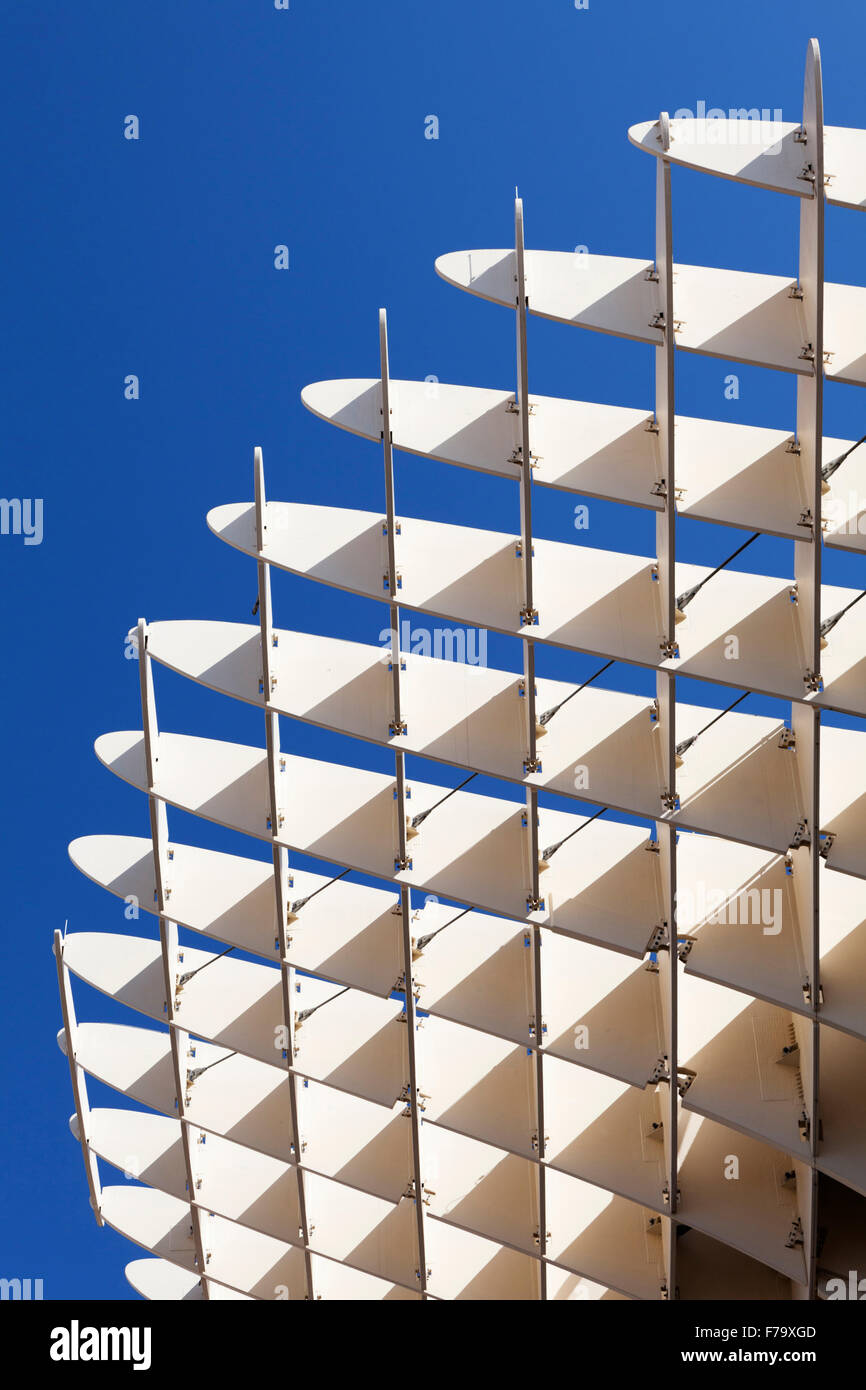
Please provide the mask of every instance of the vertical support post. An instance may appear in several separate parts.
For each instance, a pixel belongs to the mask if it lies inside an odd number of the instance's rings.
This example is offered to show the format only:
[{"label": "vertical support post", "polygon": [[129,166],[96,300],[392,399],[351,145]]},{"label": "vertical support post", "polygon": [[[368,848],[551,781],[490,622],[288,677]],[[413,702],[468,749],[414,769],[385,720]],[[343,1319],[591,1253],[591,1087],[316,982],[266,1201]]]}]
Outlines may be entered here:
[{"label": "vertical support post", "polygon": [[665,1182],[668,1208],[663,1227],[664,1255],[667,1283],[659,1296],[671,1299],[677,1298],[676,1213],[678,1205],[678,1122],[679,1118],[678,1025],[678,973],[679,961],[676,914],[677,873],[676,827],[663,820],[656,824],[658,844],[666,942],[658,952],[660,992],[665,1034],[667,1101],[662,1107],[665,1166]]},{"label": "vertical support post", "polygon": [[[806,56],[801,141],[804,166],[802,176],[812,184],[812,195],[800,199],[799,287],[804,325],[803,357],[811,358],[812,374],[797,377],[797,442],[801,475],[810,508],[804,517],[812,536],[794,542],[798,621],[805,655],[804,694],[821,690],[821,621],[822,533],[821,522],[824,348],[824,248],[825,202],[823,98],[820,50],[816,39],[811,39]],[[803,1234],[809,1277],[809,1298],[816,1298],[818,1201],[816,1162],[820,1130],[820,1009],[821,1001],[819,911],[820,861],[820,711],[812,705],[795,704],[791,711],[805,800],[808,843],[797,857],[798,907],[809,979],[803,984],[810,1010],[807,1050],[802,1051],[801,1073],[809,1123],[811,1190]]]},{"label": "vertical support post", "polygon": [[542,978],[542,927],[536,923],[526,927],[530,934],[532,951],[531,970],[533,998],[535,1046],[533,1057],[536,1112],[535,1116],[537,1140],[537,1217],[538,1225],[536,1237],[539,1252],[538,1269],[538,1296],[540,1300],[547,1300],[547,1247],[549,1235],[547,1227],[546,1178],[546,1150],[544,1082],[544,1051],[545,1029],[543,1011]]},{"label": "vertical support post", "polygon": [[409,1189],[405,1195],[414,1201],[416,1216],[417,1265],[416,1272],[421,1297],[426,1300],[429,1271],[427,1266],[425,1216],[426,1199],[423,1178],[421,1097],[418,1070],[416,987],[414,979],[411,928],[411,891],[407,885],[402,885],[398,910],[401,916],[403,963],[403,980],[407,1037],[408,1083],[406,1091],[407,1112],[411,1127],[412,1172]]},{"label": "vertical support post", "polygon": [[[533,565],[531,411],[529,399],[527,335],[528,298],[525,259],[523,202],[515,197],[515,274],[517,379],[515,393],[519,438],[514,457],[521,467],[520,494],[520,553],[523,581],[523,606],[520,614],[521,626],[530,628],[539,622],[534,597]],[[547,1299],[547,1265],[546,1164],[543,1043],[544,1029],[542,994],[542,927],[530,921],[525,928],[530,937],[533,1014],[530,1031],[535,1035],[533,1056],[536,1121],[538,1227],[536,1237],[539,1252],[538,1271],[539,1300]],[[537,745],[538,737],[546,731],[537,722],[536,697],[535,642],[530,636],[523,641],[523,683],[525,746],[523,765],[524,778],[542,771]],[[540,851],[539,844],[538,788],[527,784],[525,813],[529,870],[527,915],[543,909],[539,880]]]},{"label": "vertical support post", "polygon": [[803,177],[812,185],[812,195],[800,199],[800,236],[798,286],[804,335],[801,356],[812,364],[810,375],[797,375],[797,440],[799,467],[808,508],[803,518],[804,540],[795,542],[795,577],[797,585],[797,611],[805,658],[804,689],[806,696],[820,689],[820,637],[821,531],[824,332],[824,182],[823,109],[820,55],[817,40],[811,40],[807,54],[803,118],[800,137],[804,167]]},{"label": "vertical support post", "polygon": [[390,599],[392,696],[393,714],[389,726],[389,736],[394,737],[406,734],[406,724],[402,717],[399,611],[397,596],[399,581],[396,553],[396,539],[399,529],[395,513],[395,498],[387,327],[387,311],[382,307],[379,312],[379,332],[380,354],[382,438],[384,461],[386,508],[385,532],[387,548],[387,582]]},{"label": "vertical support post", "polygon": [[159,739],[151,659],[147,647],[148,639],[146,622],[142,617],[137,624],[137,642],[146,773],[162,959],[166,1019],[169,1031],[178,1116],[180,1123],[192,1232],[203,1297],[209,1299],[209,1285],[206,1275],[209,1254],[205,1237],[203,1212],[196,1194],[203,1180],[196,1170],[188,1116],[188,1035],[177,1017],[181,1007],[181,988],[178,978],[178,928],[167,912],[171,892],[170,868],[173,852],[169,845],[166,804],[156,795]]},{"label": "vertical support post", "polygon": [[89,1144],[89,1126],[90,1110],[87,1089],[86,1074],[77,1061],[76,1050],[77,1023],[70,977],[63,957],[64,949],[63,936],[59,930],[54,933],[53,952],[55,956],[65,1036],[65,1047],[69,1068],[75,1106],[78,1122],[79,1136],[90,1195],[90,1204],[97,1223],[100,1227],[104,1224],[101,1209],[101,1197],[102,1193],[97,1158]]},{"label": "vertical support post", "polygon": [[[405,1090],[407,1113],[411,1126],[412,1175],[406,1197],[414,1200],[416,1217],[417,1280],[422,1299],[426,1300],[428,1276],[426,1248],[425,1207],[421,1145],[421,1105],[418,1075],[416,999],[411,932],[411,895],[409,886],[402,884],[397,910],[400,914],[403,963],[408,1082]],[[391,664],[393,699],[393,717],[389,727],[389,735],[396,740],[405,735],[407,727],[403,714],[401,694],[400,615],[397,602],[398,574],[396,555],[397,520],[396,516],[386,309],[381,308],[379,314],[382,434],[386,507],[385,531],[388,561],[387,582],[390,596]],[[407,809],[408,790],[405,775],[405,754],[395,741],[395,803],[396,809],[395,874],[412,867],[407,845],[410,833]]]},{"label": "vertical support post", "polygon": [[[519,441],[515,450],[515,460],[521,465],[520,500],[520,516],[521,532],[519,546],[523,583],[523,606],[520,613],[521,627],[531,627],[539,623],[534,597],[532,513],[532,457],[530,435],[531,406],[529,401],[527,339],[528,299],[525,266],[523,204],[519,196],[515,201],[515,257],[517,381],[515,393],[515,404],[518,421]],[[526,751],[523,764],[524,776],[541,771],[537,748],[537,739],[544,730],[538,726],[536,716],[535,667],[535,642],[529,637],[523,642]]]},{"label": "vertical support post", "polygon": [[[668,158],[660,157],[656,162],[655,271],[658,281],[664,340],[655,350],[655,416],[660,474],[657,490],[665,505],[656,516],[657,567],[661,613],[661,649],[663,657],[672,658],[678,655],[676,639],[675,522],[676,515],[674,358],[675,354],[671,182],[671,167]],[[669,120],[667,112],[661,112],[659,120],[662,148],[667,151],[670,145]]]},{"label": "vertical support post", "polygon": [[279,715],[272,707],[272,698],[277,682],[273,654],[278,646],[278,635],[274,630],[269,564],[265,557],[267,545],[267,512],[262,450],[256,447],[254,455],[256,525],[258,558],[257,566],[263,694],[267,752],[270,825],[272,837],[276,939],[280,953],[281,990],[283,1014],[283,1034],[286,1041],[290,1112],[298,1189],[299,1215],[299,1236],[303,1243],[307,1302],[315,1300],[301,1132],[298,1078],[294,1070],[296,1051],[294,967],[289,964],[291,911],[287,849],[278,842],[284,807],[285,762],[280,753]]},{"label": "vertical support post", "polygon": [[[669,1096],[663,1122],[668,1210],[663,1229],[668,1299],[676,1298],[676,1215],[678,1200],[678,970],[679,960],[676,915],[677,868],[676,830],[669,820],[679,806],[676,785],[676,677],[673,671],[661,670],[657,674],[658,733],[660,745],[662,819],[656,822],[667,944],[659,954],[659,977],[664,1021]],[[656,266],[665,339],[655,350],[655,421],[660,471],[659,493],[665,505],[656,516],[657,567],[661,613],[661,658],[676,658],[676,538],[674,336],[671,170],[669,160],[663,157],[656,162]],[[669,115],[662,111],[658,122],[664,151],[670,146]]]}]

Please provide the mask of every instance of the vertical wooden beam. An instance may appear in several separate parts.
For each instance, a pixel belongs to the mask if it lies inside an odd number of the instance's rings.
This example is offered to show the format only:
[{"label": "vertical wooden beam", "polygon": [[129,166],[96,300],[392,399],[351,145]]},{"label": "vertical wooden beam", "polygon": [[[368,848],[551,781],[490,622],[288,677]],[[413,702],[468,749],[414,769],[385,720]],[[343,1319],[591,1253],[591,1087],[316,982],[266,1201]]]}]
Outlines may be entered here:
[{"label": "vertical wooden beam", "polygon": [[269,564],[265,556],[268,542],[266,497],[262,450],[256,447],[254,455],[254,473],[257,543],[257,569],[263,697],[265,710],[265,722],[276,929],[275,935],[280,954],[281,992],[289,1087],[289,1098],[299,1203],[299,1239],[303,1244],[307,1302],[315,1299],[312,1258],[310,1250],[310,1227],[304,1169],[299,1081],[293,1067],[297,1049],[295,1021],[295,971],[289,963],[291,913],[288,853],[278,842],[285,803],[285,760],[281,757],[279,717],[271,704],[278,679],[273,658],[279,640],[274,628]]},{"label": "vertical wooden beam", "polygon": [[[661,645],[663,657],[676,657],[676,630],[675,531],[676,501],[674,429],[675,419],[674,369],[675,339],[674,325],[671,169],[669,159],[661,157],[656,160],[655,265],[664,341],[655,349],[655,423],[657,434],[659,477],[657,492],[664,504],[656,519],[657,562],[662,632]],[[668,113],[662,111],[659,122],[663,150],[669,150],[670,141]]]},{"label": "vertical wooden beam", "polygon": [[[533,561],[531,411],[529,399],[527,333],[528,297],[525,257],[523,202],[515,197],[515,221],[516,386],[515,395],[519,439],[514,454],[521,467],[520,492],[520,554],[523,582],[523,606],[520,614],[521,626],[530,628],[539,622],[534,599]],[[534,1042],[533,1054],[537,1161],[537,1197],[538,1293],[541,1300],[547,1299],[546,1135],[545,1130],[542,975],[542,927],[529,920],[526,929],[530,939],[533,1018],[530,1027]],[[535,658],[535,642],[530,636],[523,641],[524,778],[538,774],[542,768],[537,741],[542,728],[537,722]],[[544,909],[539,879],[540,852],[537,785],[527,785],[525,815],[529,881],[527,893],[527,917]]]},{"label": "vertical wooden beam", "polygon": [[[820,595],[822,571],[822,531],[821,526],[824,346],[824,233],[825,215],[823,95],[819,43],[812,38],[807,50],[800,138],[804,165],[801,177],[812,185],[812,196],[800,199],[799,291],[804,329],[803,357],[811,356],[812,374],[797,377],[797,440],[801,477],[809,502],[804,539],[794,542],[798,621],[805,655],[804,694],[821,689]],[[816,1298],[818,1203],[816,1162],[820,1133],[820,1009],[821,997],[819,911],[820,863],[820,711],[813,705],[793,705],[792,719],[806,808],[805,844],[798,858],[806,873],[797,873],[800,923],[805,935],[804,948],[810,976],[803,986],[810,1012],[807,1049],[801,1048],[801,1074],[809,1123],[810,1191],[803,1223],[803,1241],[809,1276],[809,1298]]]},{"label": "vertical wooden beam", "polygon": [[379,323],[382,438],[385,481],[386,517],[383,529],[387,547],[387,569],[386,580],[390,601],[392,697],[393,705],[392,718],[389,725],[389,733],[393,737],[405,734],[406,726],[402,714],[400,673],[401,671],[398,592],[400,582],[396,551],[396,539],[399,529],[395,513],[395,494],[391,418],[392,414],[388,357],[387,316],[385,309],[379,309]]},{"label": "vertical wooden beam", "polygon": [[[677,866],[677,834],[669,819],[679,806],[676,784],[676,676],[670,669],[657,672],[658,731],[662,777],[660,819],[656,822],[662,895],[667,941],[658,955],[667,1062],[668,1098],[664,1108],[663,1131],[668,1212],[662,1231],[665,1243],[666,1295],[671,1300],[677,1296],[676,1255],[676,1214],[678,1202],[678,975],[679,957],[676,918]],[[658,494],[663,500],[663,509],[656,514],[657,569],[661,617],[660,653],[667,661],[679,655],[676,640],[676,537],[674,323],[671,173],[670,161],[661,156],[656,162],[656,243],[655,264],[665,339],[655,350],[655,417],[659,473]],[[664,151],[670,143],[668,114],[663,111],[658,121]]]},{"label": "vertical wooden beam", "polygon": [[170,870],[173,853],[169,845],[166,804],[155,794],[158,782],[159,738],[151,658],[147,649],[147,625],[144,619],[138,619],[137,641],[146,774],[162,959],[166,1019],[169,1031],[178,1116],[180,1122],[192,1232],[203,1296],[209,1299],[209,1285],[206,1274],[209,1256],[205,1231],[205,1217],[196,1196],[203,1178],[197,1173],[187,1111],[188,1105],[189,1039],[178,1017],[182,1004],[179,965],[178,927],[167,912],[171,893]]},{"label": "vertical wooden beam", "polygon": [[90,1204],[98,1226],[104,1225],[101,1209],[101,1197],[102,1193],[97,1158],[89,1143],[89,1128],[90,1110],[87,1089],[86,1074],[77,1061],[76,1050],[77,1022],[70,976],[63,957],[64,947],[63,936],[59,930],[54,933],[53,951],[56,963],[65,1037],[65,1050],[68,1062],[78,1123],[79,1136],[90,1195]]},{"label": "vertical wooden beam", "polygon": [[[395,510],[395,490],[391,417],[387,322],[386,309],[379,309],[379,325],[382,434],[386,506],[387,578],[390,601],[393,713],[389,731],[394,742],[396,827],[395,846],[395,873],[403,872],[411,866],[409,851],[408,792],[405,775],[405,755],[398,742],[406,732],[401,690],[400,615],[397,601],[398,577],[396,542],[398,527]],[[412,1170],[409,1188],[403,1198],[414,1201],[416,1218],[416,1273],[421,1297],[426,1301],[428,1276],[426,1245],[425,1190],[423,1181],[421,1097],[418,1074],[416,993],[411,932],[411,891],[403,884],[399,904],[403,960],[402,981],[405,1003],[407,1082],[404,1094],[411,1127]]]}]

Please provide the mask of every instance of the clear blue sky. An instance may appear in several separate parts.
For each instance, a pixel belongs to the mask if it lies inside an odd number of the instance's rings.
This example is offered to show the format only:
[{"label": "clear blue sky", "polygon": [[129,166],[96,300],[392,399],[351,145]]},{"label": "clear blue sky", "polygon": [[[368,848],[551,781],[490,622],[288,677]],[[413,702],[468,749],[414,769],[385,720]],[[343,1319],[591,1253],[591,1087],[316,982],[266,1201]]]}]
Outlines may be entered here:
[{"label": "clear blue sky", "polygon": [[[135,1250],[91,1218],[80,1155],[66,1125],[72,1102],[67,1068],[54,1040],[61,1021],[51,949],[53,929],[125,931],[121,904],[78,876],[65,854],[69,840],[90,832],[148,833],[145,801],[98,766],[91,747],[99,732],[139,726],[137,667],[123,658],[123,637],[138,617],[249,620],[256,589],[254,566],[210,536],[203,519],[209,507],[251,495],[252,448],[262,444],[271,497],[382,509],[380,450],[315,421],[298,402],[302,385],[327,376],[377,376],[377,307],[389,307],[392,375],[501,387],[514,384],[512,316],[446,286],[433,274],[434,257],[448,250],[510,244],[514,184],[524,198],[529,246],[652,256],[654,162],[626,142],[628,125],[680,107],[781,107],[785,120],[799,120],[806,41],[822,42],[827,122],[864,126],[864,11],[854,0],[730,0],[723,6],[628,0],[592,0],[586,12],[566,0],[378,0],[293,0],[287,13],[268,0],[150,0],[140,3],[7,6],[0,36],[5,174],[3,232],[3,495],[44,499],[44,543],[0,536],[3,638],[4,1166],[0,1275],[43,1278],[46,1297],[134,1297],[121,1272]],[[797,201],[674,170],[675,257],[688,262],[795,275]],[[534,320],[530,326],[530,380],[533,391],[650,408],[653,358],[648,349]],[[399,511],[513,531],[517,491],[498,481],[404,456],[398,463]],[[792,429],[794,378],[743,367],[739,401],[724,400],[725,363],[680,357],[677,406],[681,412]],[[283,576],[274,584],[278,623],[375,642],[386,620],[380,607]],[[156,671],[161,726],[258,744],[263,724],[257,712]],[[651,554],[651,515],[592,502],[590,532],[576,535],[569,496],[541,492],[535,506],[540,535]],[[862,282],[866,216],[828,209],[827,278]],[[388,754],[326,734],[285,725],[284,744],[304,753],[385,769]],[[866,430],[866,394],[838,385],[827,390],[826,433],[854,438]],[[694,523],[680,526],[681,558],[721,560],[738,534]],[[170,812],[173,837],[259,855],[264,848]],[[763,539],[746,556],[751,567],[789,574],[791,545]],[[864,587],[864,562],[827,553],[826,579]],[[583,658],[554,652],[539,659],[542,674],[578,676],[592,669]],[[79,987],[80,1018],[121,1018],[104,1000]],[[610,675],[623,689],[647,689],[647,676],[620,666]],[[491,660],[517,668],[516,644],[490,639]],[[290,246],[291,270],[274,270],[275,244]],[[724,703],[718,692],[690,686],[680,696]],[[124,377],[140,376],[140,400],[124,400]],[[122,138],[127,114],[140,117],[140,140]],[[440,140],[423,138],[427,115],[439,116]],[[94,1085],[93,1104],[123,1103]]]}]

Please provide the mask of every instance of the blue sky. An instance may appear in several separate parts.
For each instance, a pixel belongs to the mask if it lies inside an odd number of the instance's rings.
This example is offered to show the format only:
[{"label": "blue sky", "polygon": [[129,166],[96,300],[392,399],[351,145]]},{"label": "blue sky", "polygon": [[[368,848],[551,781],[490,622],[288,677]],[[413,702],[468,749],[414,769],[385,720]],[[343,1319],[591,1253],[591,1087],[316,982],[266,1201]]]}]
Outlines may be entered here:
[{"label": "blue sky", "polygon": [[[269,0],[157,0],[127,5],[84,3],[7,8],[2,24],[6,207],[0,275],[5,306],[3,495],[44,499],[43,544],[0,536],[2,574],[5,969],[3,1100],[5,1147],[0,1275],[43,1278],[46,1297],[134,1298],[122,1274],[133,1247],[91,1219],[80,1155],[66,1125],[73,1104],[66,1065],[54,1042],[61,1018],[50,946],[54,929],[126,931],[121,905],[79,876],[67,859],[66,843],[87,832],[148,833],[145,800],[99,767],[91,745],[101,731],[139,727],[137,667],[124,659],[124,636],[138,617],[249,620],[256,589],[254,566],[207,532],[207,509],[252,495],[252,446],[263,445],[270,497],[382,509],[380,449],[329,428],[302,409],[300,387],[322,377],[378,375],[377,308],[389,307],[392,375],[497,387],[514,384],[512,315],[442,284],[432,265],[445,250],[511,244],[514,184],[520,184],[530,247],[652,256],[654,162],[627,143],[627,126],[685,106],[767,107],[799,120],[806,42],[814,33],[822,44],[826,120],[835,125],[864,125],[862,62],[866,18],[853,0],[729,0],[725,6],[597,0],[579,12],[570,0],[294,1],[282,12]],[[796,275],[797,201],[674,169],[675,256],[681,261]],[[653,354],[646,348],[536,320],[530,323],[530,384],[535,392],[650,408]],[[405,456],[397,460],[398,511],[511,531],[517,526],[517,491],[504,482]],[[679,356],[677,408],[684,413],[792,429],[794,378],[741,367],[739,401],[724,399],[725,362]],[[374,643],[387,618],[381,606],[278,575],[274,587],[277,623]],[[261,715],[157,670],[161,727],[259,744]],[[573,498],[540,491],[534,509],[541,536],[651,554],[652,515],[593,501],[589,533],[573,531]],[[828,208],[827,278],[862,281],[864,218]],[[283,744],[302,753],[385,769],[389,754],[331,735],[285,724]],[[825,433],[854,439],[866,430],[866,399],[853,387],[827,389]],[[678,530],[681,559],[720,561],[737,542],[737,533],[690,522]],[[260,856],[264,848],[170,812],[173,837]],[[743,563],[770,573],[791,573],[791,544],[767,539],[752,547]],[[594,668],[588,658],[553,652],[539,655],[539,673],[581,678]],[[863,560],[827,552],[825,579],[863,588]],[[82,986],[76,994],[81,1019],[121,1017]],[[608,679],[622,689],[648,690],[648,675],[618,665]],[[517,669],[517,643],[490,638],[490,660]],[[727,695],[691,685],[680,696],[722,705]],[[274,269],[274,245],[289,245],[290,270]],[[124,400],[124,377],[140,377],[140,400]],[[140,140],[123,139],[126,115],[140,117]],[[439,140],[424,139],[425,116],[439,116]],[[429,768],[429,779],[454,783],[447,769]],[[94,1085],[93,1104],[120,1103]]]}]

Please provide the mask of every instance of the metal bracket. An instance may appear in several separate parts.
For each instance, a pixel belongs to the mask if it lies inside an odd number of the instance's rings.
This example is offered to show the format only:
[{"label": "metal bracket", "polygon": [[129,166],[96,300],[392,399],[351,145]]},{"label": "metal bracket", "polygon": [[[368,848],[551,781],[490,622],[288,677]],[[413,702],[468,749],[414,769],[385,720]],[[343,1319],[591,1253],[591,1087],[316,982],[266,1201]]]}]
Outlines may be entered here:
[{"label": "metal bracket", "polygon": [[804,674],[804,685],[807,692],[821,692],[823,689],[823,679],[820,673],[808,670]]},{"label": "metal bracket", "polygon": [[820,844],[819,853],[820,857],[827,859],[831,848],[836,838],[835,832],[827,832],[820,838],[824,841]]},{"label": "metal bracket", "polygon": [[796,733],[791,729],[786,727],[781,731],[778,743],[778,748],[782,750],[796,750]]},{"label": "metal bracket", "polygon": [[[508,458],[507,462],[515,465],[521,467],[523,466],[522,445],[517,445]],[[533,469],[537,468],[543,457],[530,452],[530,468]]]},{"label": "metal bracket", "polygon": [[[811,1006],[813,1001],[811,981],[808,978],[803,981],[802,989],[803,999],[805,1004]],[[819,1006],[824,1004],[823,986],[819,984],[818,999],[819,997]]]},{"label": "metal bracket", "polygon": [[696,1072],[690,1069],[682,1067],[677,1067],[677,1087],[680,1097],[683,1098],[690,1087],[696,1076]]},{"label": "metal bracket", "polygon": [[[649,322],[648,326],[652,328],[656,328],[665,333],[667,327],[664,312],[660,310]],[[673,319],[673,330],[675,334],[681,331],[684,325],[684,321],[676,318]]]},{"label": "metal bracket", "polygon": [[[667,482],[666,479],[657,479],[650,489],[650,495],[666,500],[668,496]],[[674,497],[677,502],[682,501],[685,495],[686,488],[674,485]]]},{"label": "metal bracket", "polygon": [[659,950],[668,949],[669,945],[669,936],[667,923],[661,923],[654,928],[649,938],[644,952],[658,952]]},{"label": "metal bracket", "polygon": [[798,1217],[793,1220],[787,1237],[785,1241],[785,1247],[791,1249],[804,1244],[804,1237],[801,1219]]},{"label": "metal bracket", "polygon": [[668,1067],[668,1059],[666,1055],[661,1055],[657,1060],[652,1069],[647,1084],[650,1085],[657,1084],[662,1081],[668,1081],[670,1078]]},{"label": "metal bracket", "polygon": [[805,845],[811,845],[811,838],[808,827],[808,823],[806,819],[801,819],[798,823],[791,841],[789,848],[795,849]]},{"label": "metal bracket", "polygon": [[524,607],[519,612],[521,626],[527,626],[538,625],[539,621],[538,611],[534,608]]}]

